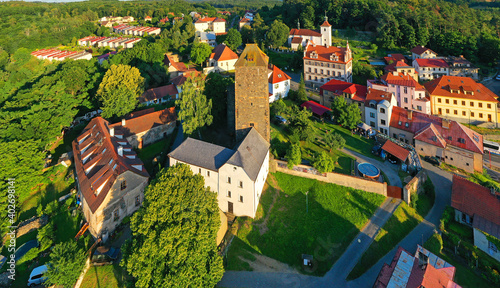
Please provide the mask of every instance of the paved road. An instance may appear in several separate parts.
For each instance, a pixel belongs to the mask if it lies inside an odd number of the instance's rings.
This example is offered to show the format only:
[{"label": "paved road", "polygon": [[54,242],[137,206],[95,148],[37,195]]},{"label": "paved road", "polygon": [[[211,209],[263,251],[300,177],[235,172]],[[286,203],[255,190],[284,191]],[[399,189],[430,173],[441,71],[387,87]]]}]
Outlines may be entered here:
[{"label": "paved road", "polygon": [[[264,273],[241,271],[229,271],[225,272],[224,277],[218,285],[225,287],[323,287],[340,287],[344,288],[371,287],[384,263],[390,263],[395,254],[397,247],[386,255],[363,275],[354,281],[345,282],[345,275],[349,272],[336,272],[343,269],[339,263],[344,258],[344,254],[324,277],[315,277],[298,274],[280,273]],[[439,224],[439,220],[446,206],[451,204],[451,184],[452,174],[435,167],[428,163],[424,162],[423,165],[434,185],[436,193],[435,204],[423,222],[421,223],[404,238],[398,245],[413,253],[416,249],[417,244],[422,244],[432,235]],[[347,248],[346,252],[350,250],[357,243],[353,243]],[[349,266],[355,265],[356,261],[348,262]]]},{"label": "paved road", "polygon": [[363,155],[345,148],[341,151],[357,159],[358,162],[367,162],[372,164],[385,173],[389,180],[391,186],[402,187],[402,183],[400,178],[398,172],[399,167],[395,164],[393,164],[387,161],[383,162],[378,161],[374,159]]}]

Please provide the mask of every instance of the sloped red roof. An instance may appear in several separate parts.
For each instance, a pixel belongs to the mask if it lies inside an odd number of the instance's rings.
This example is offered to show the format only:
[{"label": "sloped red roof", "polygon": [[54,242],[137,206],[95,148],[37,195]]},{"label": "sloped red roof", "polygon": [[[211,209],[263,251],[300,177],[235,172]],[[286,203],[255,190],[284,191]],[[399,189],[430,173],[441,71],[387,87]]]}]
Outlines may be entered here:
[{"label": "sloped red roof", "polygon": [[[440,117],[417,112],[408,110],[400,107],[394,106],[392,109],[392,113],[390,122],[390,126],[415,134],[417,132],[428,126],[431,123],[435,123],[440,127],[442,119]],[[410,121],[408,113],[412,113],[411,119]],[[408,127],[406,127],[405,123],[408,123]]]},{"label": "sloped red roof", "polygon": [[[80,135],[72,143],[75,162],[75,168],[80,190],[92,213],[96,211],[105,199],[110,189],[116,181],[117,177],[127,171],[130,171],[144,177],[149,178],[149,175],[144,166],[142,161],[138,158],[126,139],[121,139],[110,136],[110,123],[99,116],[91,120]],[[117,151],[119,146],[123,147],[124,151],[124,156],[120,156]],[[137,167],[141,167],[140,171]]]},{"label": "sloped red roof", "polygon": [[427,125],[424,129],[418,132],[414,137],[415,140],[417,140],[425,142],[439,147],[444,148],[446,147],[446,143],[442,136],[439,132],[436,127],[432,122],[431,124]]},{"label": "sloped red roof", "polygon": [[222,18],[216,17],[207,17],[203,18],[199,18],[195,23],[195,24],[197,23],[214,22],[226,22],[226,20]]},{"label": "sloped red roof", "polygon": [[164,61],[164,65],[168,67],[171,65],[172,66],[178,71],[181,72],[185,72],[192,69],[193,68],[188,65],[187,65],[182,62],[177,62],[175,61],[173,56],[168,54],[165,54]]},{"label": "sloped red roof", "polygon": [[416,90],[424,90],[424,87],[417,82],[413,77],[409,75],[405,75],[401,73],[393,72],[389,72],[387,73],[381,77],[382,80],[389,84],[411,87],[415,87]]},{"label": "sloped red roof", "polygon": [[242,18],[240,21],[240,23],[251,22],[251,20],[247,18]]},{"label": "sloped red roof", "polygon": [[431,52],[435,54],[438,54],[430,49],[423,46],[417,46],[410,50],[413,53],[420,55],[429,50]]},{"label": "sloped red roof", "polygon": [[299,107],[306,107],[304,108],[309,109],[315,114],[321,116],[325,113],[331,111],[332,111],[332,109],[317,103],[313,101],[307,101],[300,105],[302,106]]},{"label": "sloped red roof", "polygon": [[[476,82],[472,79],[468,77],[448,76],[442,76],[442,77],[435,79],[424,84],[425,87],[431,96],[440,96],[460,98],[475,100],[491,101],[497,103],[498,103],[498,96],[482,84]],[[454,92],[452,94],[451,89],[460,91],[460,93]],[[469,91],[473,92],[473,96],[471,93],[464,94],[464,91]]]},{"label": "sloped red roof", "polygon": [[238,55],[234,52],[228,47],[224,44],[218,44],[214,49],[212,54],[211,54],[209,58],[212,59],[216,61],[221,61],[234,60],[238,59]]},{"label": "sloped red roof", "polygon": [[[469,215],[474,217],[473,222],[475,221],[476,215],[496,225],[500,226],[500,194],[495,195],[491,193],[489,188],[479,185],[454,174],[453,179],[451,201],[451,206],[456,209]],[[500,232],[500,228],[499,226],[496,230]]]},{"label": "sloped red roof", "polygon": [[268,82],[272,84],[274,84],[288,80],[289,80],[292,78],[285,73],[279,68],[275,65],[273,65],[272,70],[272,72],[269,77]]},{"label": "sloped red roof", "polygon": [[450,66],[442,59],[422,59],[418,58],[420,59],[415,59],[416,63],[417,62],[419,67],[428,67],[443,68],[447,68]]},{"label": "sloped red roof", "polygon": [[114,127],[116,131],[120,131],[127,137],[133,135],[138,134],[142,132],[147,131],[155,127],[163,125],[177,120],[177,116],[175,111],[175,107],[171,107],[161,110],[157,111],[153,111],[142,115],[128,115],[128,117],[125,117],[125,124],[123,127],[122,122],[120,122],[110,125],[110,127]]},{"label": "sloped red roof", "polygon": [[[306,50],[305,53],[304,59],[313,60],[323,61],[337,63],[346,63],[352,60],[353,59],[351,59],[347,61],[344,59],[344,54],[346,50],[347,49],[343,47],[339,47],[331,46],[327,47],[318,45],[308,45]],[[329,59],[332,54],[336,54],[338,57],[339,61],[334,61]],[[318,55],[319,56],[316,58],[311,58],[311,54],[314,50]]]},{"label": "sloped red roof", "polygon": [[333,26],[326,20],[319,26],[322,27],[328,27]]},{"label": "sloped red roof", "polygon": [[293,37],[291,43],[295,44],[299,44],[303,42],[301,41],[303,41],[301,37]]},{"label": "sloped red roof", "polygon": [[365,101],[365,105],[369,105],[369,102],[372,101],[376,101],[377,103],[384,100],[391,102],[391,99],[393,96],[391,92],[388,92],[381,90],[370,88],[367,93],[366,96]]},{"label": "sloped red roof", "polygon": [[298,29],[292,28],[289,35],[292,36],[307,36],[322,37],[321,33],[315,30],[305,29]]},{"label": "sloped red roof", "polygon": [[170,96],[174,96],[179,93],[178,92],[176,87],[173,83],[169,85],[163,86],[155,88],[150,89],[144,92],[140,98],[139,96],[139,102],[141,103],[150,101],[163,98],[163,97]]},{"label": "sloped red roof", "polygon": [[381,149],[389,153],[404,162],[408,157],[410,153],[410,151],[400,146],[389,140],[384,143]]},{"label": "sloped red roof", "polygon": [[188,71],[183,74],[173,78],[170,81],[176,86],[182,86],[187,79],[188,78],[201,76],[206,77],[202,73],[196,70],[191,70],[189,71]]},{"label": "sloped red roof", "polygon": [[351,98],[355,101],[364,102],[366,98],[367,94],[367,87],[362,85],[356,84],[334,79],[332,79],[320,87],[320,95],[323,95],[324,90],[330,91],[340,96],[343,92],[348,94],[355,95]]}]

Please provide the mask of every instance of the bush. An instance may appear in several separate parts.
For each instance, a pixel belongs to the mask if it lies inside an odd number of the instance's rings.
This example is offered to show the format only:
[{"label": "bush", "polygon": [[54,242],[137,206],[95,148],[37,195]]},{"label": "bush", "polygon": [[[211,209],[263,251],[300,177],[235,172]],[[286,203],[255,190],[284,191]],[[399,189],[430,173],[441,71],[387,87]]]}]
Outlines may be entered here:
[{"label": "bush", "polygon": [[301,150],[299,145],[297,144],[292,144],[290,148],[287,153],[286,157],[288,162],[288,168],[292,170],[293,166],[301,163]]},{"label": "bush", "polygon": [[15,263],[18,265],[19,265],[23,263],[31,261],[37,257],[41,251],[39,248],[32,248],[23,256]]},{"label": "bush", "polygon": [[274,156],[274,157],[278,159],[284,157],[286,153],[289,148],[290,144],[286,142],[283,142],[275,138],[272,140],[271,141],[271,152]]},{"label": "bush", "polygon": [[416,193],[411,194],[410,199],[410,207],[411,207],[415,209],[416,209],[417,203],[419,197],[418,193],[414,192]]},{"label": "bush", "polygon": [[331,172],[335,167],[335,160],[326,153],[327,152],[322,151],[320,155],[316,158],[316,161],[314,161],[313,165],[320,173]]},{"label": "bush", "polygon": [[437,233],[434,233],[425,244],[424,247],[433,253],[437,254],[441,253],[443,246],[443,241],[441,235]]},{"label": "bush", "polygon": [[447,226],[448,228],[448,223],[452,220],[454,219],[454,215],[455,213],[454,209],[450,206],[446,206],[445,210],[442,215],[440,222],[440,228],[442,231],[446,231]]},{"label": "bush", "polygon": [[44,214],[49,215],[53,215],[57,210],[58,206],[58,202],[59,201],[55,200],[51,202],[45,207]]}]

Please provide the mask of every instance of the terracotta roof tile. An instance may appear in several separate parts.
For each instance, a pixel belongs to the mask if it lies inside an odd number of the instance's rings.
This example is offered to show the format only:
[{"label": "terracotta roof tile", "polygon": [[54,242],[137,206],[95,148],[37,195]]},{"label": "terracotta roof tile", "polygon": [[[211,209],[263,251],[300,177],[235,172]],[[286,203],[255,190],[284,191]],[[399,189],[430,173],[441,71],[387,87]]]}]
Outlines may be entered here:
[{"label": "terracotta roof tile", "polygon": [[300,105],[302,106],[299,107],[304,107],[307,109],[311,110],[313,113],[318,115],[321,116],[325,113],[331,111],[332,111],[332,109],[317,103],[313,101],[307,101]]},{"label": "terracotta roof tile", "polygon": [[330,27],[333,25],[329,24],[329,23],[326,19],[320,26],[321,27]]},{"label": "terracotta roof tile", "polygon": [[410,153],[410,151],[400,146],[389,140],[384,143],[381,149],[389,153],[404,162],[408,157]]},{"label": "terracotta roof tile", "polygon": [[366,98],[367,94],[367,87],[362,85],[352,83],[334,79],[332,79],[320,87],[320,95],[323,95],[324,90],[333,92],[337,95],[341,95],[344,92],[350,94],[355,94],[352,99],[355,101],[364,102]]},{"label": "terracotta roof tile", "polygon": [[275,65],[273,65],[272,71],[269,77],[268,81],[269,83],[274,84],[288,80],[289,80],[292,78],[285,73],[279,68]]},{"label": "terracotta roof tile", "polygon": [[415,61],[417,62],[419,67],[430,67],[443,68],[447,68],[450,66],[442,59],[416,59]]},{"label": "terracotta roof tile", "polygon": [[415,87],[416,90],[424,90],[424,87],[417,82],[411,75],[405,75],[401,73],[392,72],[388,72],[380,78],[387,83],[395,85],[411,87]]},{"label": "terracotta roof tile", "polygon": [[177,88],[174,84],[170,84],[170,85],[163,86],[155,88],[150,89],[144,92],[140,98],[139,96],[139,102],[142,103],[154,100],[164,98],[162,97],[170,96],[174,98],[175,100],[175,95],[178,94]]},{"label": "terracotta roof tile", "polygon": [[214,60],[217,61],[221,61],[234,60],[238,59],[238,55],[234,52],[228,47],[224,44],[219,44],[214,48],[213,52],[210,56],[209,58]]},{"label": "terracotta roof tile", "polygon": [[175,111],[175,107],[171,107],[166,109],[149,113],[142,115],[132,115],[128,117],[125,117],[125,124],[123,127],[122,122],[120,122],[110,125],[110,126],[123,133],[126,137],[144,132],[156,127],[172,122],[177,120],[177,116]]},{"label": "terracotta roof tile", "polygon": [[[344,56],[344,54],[346,50],[347,49],[343,47],[339,47],[331,46],[327,47],[318,45],[308,45],[306,50],[305,53],[304,59],[324,61],[328,62],[339,63],[346,63],[350,61],[352,60],[345,61]],[[330,55],[335,54],[337,55],[339,60],[337,61],[330,60]],[[310,54],[314,51],[317,53],[318,57],[316,58],[312,58]]]},{"label": "terracotta roof tile", "polygon": [[292,36],[309,36],[318,37],[322,37],[321,33],[315,30],[305,29],[298,29],[292,28],[290,31],[289,35]]},{"label": "terracotta roof tile", "polygon": [[[448,76],[442,76],[442,77],[435,79],[424,84],[425,87],[431,96],[440,96],[451,97],[475,100],[491,101],[492,102],[498,103],[498,96],[482,84],[476,82],[472,79],[468,77]],[[455,91],[452,93],[450,89],[455,90],[460,89],[460,94]],[[472,90],[473,94],[468,93],[464,95],[464,91],[471,91]]]},{"label": "terracotta roof tile", "polygon": [[369,90],[368,88],[368,92],[366,95],[365,101],[365,105],[369,105],[369,102],[372,101],[379,102],[385,100],[391,102],[391,99],[393,96],[391,92],[388,92],[381,90],[370,88]]},{"label": "terracotta roof tile", "polygon": [[205,75],[200,72],[196,70],[191,70],[184,73],[183,74],[173,78],[170,81],[176,86],[182,86],[184,83],[188,78],[197,77],[199,76],[206,77]]},{"label": "terracotta roof tile", "polygon": [[413,53],[420,55],[429,50],[431,52],[437,54],[437,53],[428,48],[427,48],[423,46],[417,46],[410,50]]}]

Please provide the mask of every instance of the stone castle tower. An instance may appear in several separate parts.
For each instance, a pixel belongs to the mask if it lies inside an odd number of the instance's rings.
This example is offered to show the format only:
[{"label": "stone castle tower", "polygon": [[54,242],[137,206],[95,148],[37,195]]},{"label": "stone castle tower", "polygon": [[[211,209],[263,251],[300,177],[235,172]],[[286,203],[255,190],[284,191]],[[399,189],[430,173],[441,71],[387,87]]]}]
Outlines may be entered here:
[{"label": "stone castle tower", "polygon": [[228,116],[229,126],[235,133],[237,142],[244,138],[249,130],[254,127],[267,142],[270,142],[270,123],[269,100],[268,73],[268,56],[260,50],[257,44],[246,44],[246,47],[235,64],[235,81],[234,94],[230,93],[228,101]]}]

